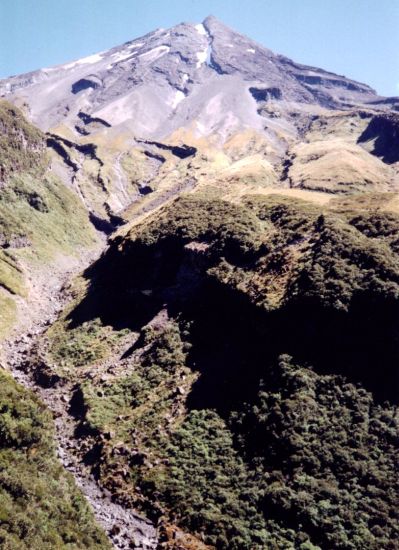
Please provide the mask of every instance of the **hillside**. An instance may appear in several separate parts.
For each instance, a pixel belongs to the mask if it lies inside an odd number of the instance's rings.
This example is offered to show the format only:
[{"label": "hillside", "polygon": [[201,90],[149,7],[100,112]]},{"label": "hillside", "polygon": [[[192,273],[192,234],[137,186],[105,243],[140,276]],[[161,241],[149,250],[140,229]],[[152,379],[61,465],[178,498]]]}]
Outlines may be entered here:
[{"label": "hillside", "polygon": [[19,110],[3,100],[0,104],[0,125],[2,132],[0,148],[1,191],[0,201],[0,334],[3,338],[9,333],[13,325],[26,314],[26,303],[37,300],[46,271],[57,261],[72,264],[77,262],[78,247],[88,250],[95,248],[98,241],[87,214],[78,197],[59,180],[49,169],[49,160],[47,155],[45,135],[27,121]]},{"label": "hillside", "polygon": [[[83,461],[88,456],[94,474],[123,504],[136,506],[163,523],[162,534],[167,540],[179,528],[194,534],[207,545],[218,548],[345,548],[395,548],[398,531],[395,449],[397,442],[396,384],[399,263],[397,254],[398,214],[389,211],[389,196],[359,196],[356,203],[337,198],[324,207],[280,196],[244,196],[239,204],[200,194],[182,197],[123,236],[115,238],[106,254],[89,269],[76,291],[78,298],[46,333],[37,368],[42,369],[43,360],[51,376],[74,383],[75,391],[71,403],[83,435],[80,442]],[[373,205],[379,202],[381,210],[376,214]]]}]

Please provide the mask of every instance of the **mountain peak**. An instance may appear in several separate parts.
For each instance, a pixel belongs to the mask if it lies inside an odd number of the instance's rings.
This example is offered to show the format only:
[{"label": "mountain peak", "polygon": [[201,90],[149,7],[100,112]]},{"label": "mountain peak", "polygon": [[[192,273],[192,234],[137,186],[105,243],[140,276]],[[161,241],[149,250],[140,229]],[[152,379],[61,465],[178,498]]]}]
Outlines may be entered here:
[{"label": "mountain peak", "polygon": [[275,111],[317,112],[320,108],[345,109],[378,100],[378,96],[368,86],[317,68],[301,65],[283,56],[276,54],[249,38],[231,29],[213,15],[208,15],[201,24],[181,24],[169,29],[160,29],[105,52],[101,52],[73,62],[0,81],[0,94],[19,104],[28,103],[33,121],[45,130],[64,124],[74,133],[87,132],[81,123],[89,117],[102,120],[105,128],[122,125],[127,126],[136,135],[143,138],[163,139],[180,129],[190,127],[196,136],[216,135],[221,142],[240,129],[251,128],[261,133],[271,126],[268,113]]},{"label": "mountain peak", "polygon": [[203,20],[202,24],[204,25],[208,25],[213,24],[213,25],[217,24],[226,27],[226,25],[216,17],[214,15],[210,14]]}]

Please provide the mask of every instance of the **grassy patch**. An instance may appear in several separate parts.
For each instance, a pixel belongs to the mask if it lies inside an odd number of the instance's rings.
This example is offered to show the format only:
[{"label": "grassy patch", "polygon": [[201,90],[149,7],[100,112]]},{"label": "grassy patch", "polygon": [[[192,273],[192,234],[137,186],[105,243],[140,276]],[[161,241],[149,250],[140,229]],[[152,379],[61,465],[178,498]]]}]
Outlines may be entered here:
[{"label": "grassy patch", "polygon": [[24,282],[24,276],[20,267],[11,254],[6,251],[0,249],[0,285],[12,294],[17,294],[25,297],[26,293]]},{"label": "grassy patch", "polygon": [[17,316],[16,305],[14,300],[6,291],[0,290],[0,338],[6,337],[11,329],[16,320]]},{"label": "grassy patch", "polygon": [[59,322],[52,326],[46,336],[51,339],[51,346],[49,352],[52,359],[62,368],[70,368],[86,366],[103,359],[112,352],[112,348],[119,339],[125,335],[125,331],[113,332],[111,327],[103,326],[99,318],[92,321],[88,321],[77,327],[68,330],[67,322]]},{"label": "grassy patch", "polygon": [[6,181],[11,174],[23,171],[28,171],[37,174],[43,173],[46,163],[43,154],[45,146],[45,137],[43,133],[26,120],[19,109],[6,101],[0,99],[0,181]]},{"label": "grassy patch", "polygon": [[89,246],[95,242],[95,235],[83,206],[73,192],[69,190],[55,177],[48,175],[39,181],[27,174],[14,177],[0,195],[0,233],[11,246],[16,237],[21,237],[25,239],[26,245],[23,249],[31,256],[43,261],[48,261],[59,253],[76,254],[77,246]]}]

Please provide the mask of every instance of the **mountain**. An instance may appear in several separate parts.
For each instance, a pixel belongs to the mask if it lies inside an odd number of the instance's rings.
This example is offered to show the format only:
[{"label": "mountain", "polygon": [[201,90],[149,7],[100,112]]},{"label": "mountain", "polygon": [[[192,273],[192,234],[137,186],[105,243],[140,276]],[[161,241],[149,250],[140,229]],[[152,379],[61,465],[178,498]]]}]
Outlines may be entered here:
[{"label": "mountain", "polygon": [[298,64],[261,46],[227,27],[213,17],[209,17],[201,24],[182,24],[167,30],[161,29],[118,47],[73,62],[0,81],[0,94],[23,109],[32,121],[48,134],[48,144],[54,151],[54,171],[77,190],[95,219],[113,223],[113,216],[122,217],[125,209],[141,196],[162,187],[167,194],[172,194],[177,184],[175,173],[187,167],[186,185],[213,180],[229,183],[238,178],[288,187],[345,192],[351,189],[390,190],[398,187],[397,171],[382,161],[387,157],[394,163],[398,158],[397,146],[387,152],[385,144],[398,132],[398,98],[381,98],[368,86],[323,70]]},{"label": "mountain", "polygon": [[399,242],[399,98],[381,98],[368,86],[324,70],[297,64],[208,17],[200,24],[182,23],[77,61],[0,81],[0,287],[2,364],[26,390],[5,374],[0,409],[0,544],[9,547],[90,548],[204,550],[298,549],[397,550],[399,537],[397,454],[399,437],[398,394]]},{"label": "mountain", "polygon": [[222,139],[233,131],[249,127],[264,133],[265,120],[258,112],[259,103],[278,100],[280,108],[317,113],[323,107],[336,109],[362,105],[384,105],[381,98],[368,86],[323,70],[298,64],[283,56],[278,55],[230,29],[213,17],[207,17],[201,25],[182,24],[167,30],[161,29],[118,47],[66,64],[7,79],[1,83],[0,90],[18,102],[27,102],[33,121],[45,131],[63,124],[72,130],[83,131],[92,124],[90,117],[95,118],[98,125],[129,128],[135,135],[148,139],[165,139],[181,128],[189,129],[196,137],[216,134]]}]

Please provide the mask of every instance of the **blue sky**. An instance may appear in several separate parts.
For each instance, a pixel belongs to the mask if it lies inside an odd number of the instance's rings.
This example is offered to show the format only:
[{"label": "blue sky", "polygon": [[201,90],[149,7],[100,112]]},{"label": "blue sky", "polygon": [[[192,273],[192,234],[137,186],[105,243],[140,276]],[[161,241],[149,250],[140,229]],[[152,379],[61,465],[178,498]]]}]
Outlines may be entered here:
[{"label": "blue sky", "polygon": [[230,26],[277,52],[288,56],[299,62],[313,65],[339,73],[371,85],[384,95],[399,95],[399,0],[139,0],[0,0],[0,78],[76,59],[114,46],[135,38],[159,27],[170,27],[182,21],[199,22],[211,13]]}]

